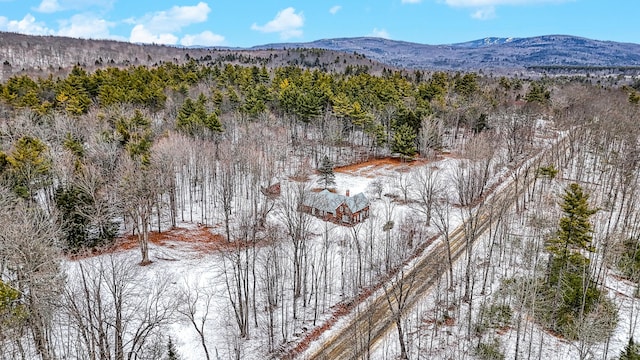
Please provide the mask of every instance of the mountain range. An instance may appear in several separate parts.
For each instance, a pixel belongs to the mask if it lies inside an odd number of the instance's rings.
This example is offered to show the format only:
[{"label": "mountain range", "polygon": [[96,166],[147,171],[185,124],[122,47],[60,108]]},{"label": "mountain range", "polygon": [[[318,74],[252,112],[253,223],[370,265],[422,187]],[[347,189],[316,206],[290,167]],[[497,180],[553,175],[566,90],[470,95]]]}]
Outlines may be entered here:
[{"label": "mountain range", "polygon": [[195,47],[190,48],[161,45],[137,44],[107,40],[93,40],[69,38],[54,36],[37,36],[0,32],[0,81],[16,73],[47,74],[63,74],[76,63],[90,69],[106,66],[151,65],[168,61],[183,63],[192,59],[209,64],[234,64],[275,66],[292,65],[341,72],[349,66],[367,68],[370,73],[380,73],[385,67],[392,68],[455,71],[474,71],[506,75],[524,73],[554,72],[587,73],[598,71],[608,74],[623,73],[640,74],[640,44],[603,41],[564,35],[549,35],[526,38],[486,38],[462,43],[445,45],[430,45],[378,38],[366,37],[325,39],[302,43],[282,43],[262,45],[249,48]]},{"label": "mountain range", "polygon": [[447,70],[489,70],[494,71],[523,69],[537,67],[640,67],[640,44],[602,41],[566,35],[546,35],[527,38],[489,38],[449,45],[430,45],[370,37],[326,39],[303,43],[291,43],[269,44],[255,47],[252,49],[317,48],[347,52],[356,52],[374,60],[396,67]]}]

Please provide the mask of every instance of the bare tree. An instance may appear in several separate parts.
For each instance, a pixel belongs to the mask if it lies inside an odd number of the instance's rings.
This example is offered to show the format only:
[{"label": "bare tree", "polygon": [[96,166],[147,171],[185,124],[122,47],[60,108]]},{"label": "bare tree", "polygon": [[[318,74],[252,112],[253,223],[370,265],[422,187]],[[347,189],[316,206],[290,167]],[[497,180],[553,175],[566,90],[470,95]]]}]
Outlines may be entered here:
[{"label": "bare tree", "polygon": [[228,251],[223,254],[223,273],[227,289],[228,297],[239,332],[240,337],[245,338],[249,337],[250,305],[251,291],[250,284],[250,264],[253,263],[249,256],[251,255],[247,248],[246,244],[239,240],[235,240],[235,246],[232,250]]},{"label": "bare tree", "polygon": [[507,162],[513,162],[519,160],[526,154],[527,147],[531,147],[533,141],[533,137],[535,133],[535,118],[529,114],[509,114],[511,115],[503,114],[498,115],[498,124],[497,129],[500,133],[503,143],[506,147],[507,151]]},{"label": "bare tree", "polygon": [[307,186],[303,183],[299,183],[294,185],[292,189],[286,189],[282,197],[279,216],[281,221],[285,227],[287,235],[291,243],[293,252],[292,256],[293,266],[292,272],[293,276],[294,319],[297,318],[297,299],[302,295],[304,284],[306,277],[306,269],[307,249],[306,242],[312,221],[311,217],[299,210],[305,199],[308,194]]},{"label": "bare tree", "polygon": [[370,182],[367,188],[368,191],[373,194],[376,195],[376,198],[379,199],[382,197],[382,193],[384,192],[384,187],[385,187],[384,183],[380,178],[376,178]]},{"label": "bare tree", "polygon": [[394,320],[398,334],[398,338],[400,349],[400,359],[408,359],[408,354],[402,320],[403,314],[406,310],[408,305],[408,300],[414,285],[414,275],[406,275],[404,269],[401,269],[387,284],[383,284],[383,288],[386,299]]},{"label": "bare tree", "polygon": [[149,279],[136,264],[113,255],[105,255],[86,264],[78,261],[70,275],[78,281],[67,282],[62,310],[68,317],[69,325],[63,332],[76,341],[76,349],[69,349],[68,357],[74,357],[80,354],[91,359],[100,359],[131,360],[143,358],[154,352],[154,341],[162,334],[162,330],[173,318],[173,310],[177,304],[177,299],[167,295],[171,279],[163,275]]},{"label": "bare tree", "polygon": [[91,163],[84,165],[77,174],[74,180],[74,184],[85,194],[91,199],[86,206],[79,209],[86,218],[88,218],[97,230],[99,239],[106,239],[111,237],[115,232],[115,226],[114,219],[117,213],[116,186],[112,184],[105,178],[103,172],[95,165]]},{"label": "bare tree", "polygon": [[430,226],[431,224],[433,207],[435,202],[439,196],[443,186],[440,180],[439,172],[435,169],[427,167],[422,167],[412,173],[413,190],[417,202],[412,203],[411,207],[424,215],[426,226]]},{"label": "bare tree", "polygon": [[31,207],[23,201],[15,199],[8,189],[0,188],[0,263],[0,275],[9,285],[20,292],[22,301],[27,309],[26,323],[38,354],[43,360],[55,359],[56,355],[51,343],[51,329],[53,316],[58,298],[62,290],[63,276],[59,266],[59,251],[58,242],[60,234],[59,230],[52,220],[39,208]]},{"label": "bare tree", "polygon": [[202,287],[197,284],[192,284],[186,279],[179,295],[180,303],[176,311],[180,314],[191,324],[198,335],[207,360],[209,360],[210,356],[206,341],[205,332],[205,325],[209,319],[209,313],[214,295],[211,289]]},{"label": "bare tree", "polygon": [[134,227],[134,231],[137,235],[141,253],[141,265],[146,265],[151,263],[149,256],[149,234],[151,230],[151,220],[158,190],[157,175],[154,168],[150,165],[142,165],[128,159],[123,162],[122,175],[119,185],[120,194],[123,210],[133,222]]},{"label": "bare tree", "polygon": [[407,203],[409,200],[408,196],[411,191],[413,187],[412,180],[408,172],[409,169],[406,166],[397,170],[394,178],[394,184],[397,189],[402,193],[404,202]]},{"label": "bare tree", "polygon": [[269,248],[266,255],[261,263],[261,270],[259,274],[263,290],[263,294],[266,302],[268,346],[270,351],[275,350],[275,334],[278,319],[276,311],[282,295],[279,279],[283,278],[282,258],[281,249],[276,245]]},{"label": "bare tree", "polygon": [[235,192],[236,182],[236,168],[235,159],[232,158],[233,154],[225,154],[227,157],[220,161],[218,188],[218,198],[223,210],[225,229],[225,231],[228,243],[232,241],[231,234],[231,220],[233,200]]},{"label": "bare tree", "polygon": [[451,249],[450,232],[451,210],[451,203],[446,199],[441,199],[435,203],[433,210],[435,215],[434,220],[434,224],[438,229],[445,243],[445,247],[447,260],[448,274],[448,284],[450,289],[452,289],[454,284],[453,263]]},{"label": "bare tree", "polygon": [[434,117],[430,117],[423,119],[420,131],[420,153],[428,159],[434,159],[437,153],[443,146],[443,139],[444,127],[443,122],[441,119]]},{"label": "bare tree", "polygon": [[472,294],[471,288],[473,244],[482,221],[481,210],[484,204],[484,195],[487,188],[487,184],[493,172],[492,163],[495,150],[491,143],[491,138],[487,136],[478,135],[468,142],[465,151],[468,158],[463,160],[458,168],[454,170],[453,181],[456,186],[456,191],[461,208],[460,208],[464,221],[463,225],[466,245],[465,250],[466,257],[465,282],[465,286],[464,299],[470,302]]}]

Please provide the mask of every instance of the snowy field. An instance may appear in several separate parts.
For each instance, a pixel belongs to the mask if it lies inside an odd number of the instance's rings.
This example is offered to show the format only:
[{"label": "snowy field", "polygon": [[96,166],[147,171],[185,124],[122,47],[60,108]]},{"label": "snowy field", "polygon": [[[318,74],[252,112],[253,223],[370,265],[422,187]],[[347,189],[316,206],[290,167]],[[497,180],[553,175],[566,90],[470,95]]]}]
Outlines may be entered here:
[{"label": "snowy field", "polygon": [[[421,160],[412,164],[376,162],[336,169],[334,191],[339,194],[364,192],[371,201],[371,217],[363,223],[349,227],[328,223],[304,213],[292,220],[291,202],[297,190],[319,188],[318,176],[314,174],[305,182],[282,175],[276,179],[282,183],[282,196],[275,201],[264,226],[256,235],[261,241],[227,243],[220,208],[189,205],[180,210],[183,218],[195,220],[178,222],[176,229],[164,233],[161,240],[150,243],[150,265],[138,266],[140,250],[130,243],[114,253],[67,261],[65,265],[70,280],[106,278],[119,269],[126,277],[127,327],[124,341],[135,342],[137,331],[154,320],[156,325],[145,339],[170,337],[182,359],[228,358],[257,359],[282,356],[306,341],[330,336],[350,315],[341,310],[359,308],[354,299],[362,298],[365,306],[367,292],[391,269],[413,256],[416,249],[440,233],[434,221],[427,227],[420,205],[417,177],[420,172],[437,173],[438,195],[434,202],[451,205],[446,223],[452,231],[466,214],[455,185],[465,159],[458,154],[451,154],[431,161]],[[497,341],[497,347],[505,357],[553,359],[582,358],[615,358],[631,336],[640,337],[636,324],[639,309],[634,293],[635,285],[610,275],[606,279],[606,286],[619,311],[619,323],[609,342],[569,342],[542,329],[524,312],[514,307],[511,322],[506,326],[471,335],[472,328],[480,317],[479,308],[497,302],[510,303],[513,299],[500,295],[503,281],[531,271],[532,264],[543,263],[540,241],[544,236],[537,234],[536,242],[530,239],[530,220],[541,213],[550,216],[563,186],[562,182],[549,183],[538,181],[535,196],[528,199],[527,210],[519,213],[512,211],[486,236],[477,241],[473,253],[472,302],[463,302],[460,284],[465,271],[461,260],[455,264],[456,286],[449,288],[445,277],[436,283],[429,294],[404,318],[410,358],[437,359],[472,359],[480,342]],[[497,191],[512,177],[504,151],[497,149],[487,167],[489,176],[483,187]],[[385,339],[374,346],[372,359],[393,359],[399,354],[397,334],[390,330]],[[237,203],[231,220],[232,234],[243,235],[242,211],[249,211],[250,205]],[[70,324],[66,343],[81,336],[72,319],[59,319],[60,327]],[[304,226],[305,242],[296,243],[291,234],[291,225]],[[136,309],[148,308],[150,303],[160,310],[142,316]],[[301,278],[302,296],[294,296],[296,278]],[[83,288],[77,287],[75,295],[82,297]],[[245,334],[241,337],[239,328],[243,321]],[[111,291],[107,281],[103,296]],[[164,349],[166,344],[156,342],[156,347]],[[206,219],[205,226],[195,219]]]},{"label": "snowy field", "polygon": [[[115,252],[78,260],[67,261],[66,266],[69,279],[78,278],[81,263],[87,273],[102,267],[108,269],[110,264],[126,264],[135,288],[130,291],[132,295],[151,298],[160,286],[162,293],[161,302],[169,303],[172,311],[161,327],[165,336],[170,336],[182,359],[206,359],[200,331],[203,335],[210,358],[224,358],[263,359],[266,355],[268,330],[261,325],[255,328],[255,322],[262,324],[267,321],[266,300],[261,295],[264,289],[257,289],[255,319],[252,308],[250,332],[246,340],[238,337],[234,311],[230,305],[228,282],[234,281],[230,264],[233,248],[214,243],[223,238],[224,230],[219,219],[211,221],[218,224],[206,227],[190,222],[180,222],[174,230],[166,231],[161,241],[151,241],[150,246],[151,265],[139,267],[139,251],[131,240]],[[280,310],[274,314],[280,327],[288,327],[294,341],[303,338],[312,328],[332,317],[332,307],[338,303],[349,300],[360,291],[351,274],[355,273],[358,254],[353,241],[357,237],[362,246],[369,263],[361,274],[363,283],[374,283],[385,271],[382,250],[395,253],[394,263],[402,260],[412,248],[387,243],[394,240],[400,235],[392,235],[400,225],[413,226],[420,224],[410,206],[398,200],[403,197],[399,182],[407,183],[412,173],[424,167],[441,170],[444,177],[446,168],[454,165],[456,160],[445,158],[435,162],[424,162],[413,165],[395,164],[363,166],[356,171],[336,171],[334,191],[339,194],[365,192],[371,200],[371,217],[363,223],[352,227],[345,227],[325,222],[309,215],[304,215],[310,223],[310,237],[307,244],[312,263],[317,264],[322,260],[316,254],[322,250],[326,251],[327,290],[320,302],[316,315],[303,308],[297,319],[287,319],[292,315]],[[272,254],[270,246],[257,245],[255,262],[264,262]],[[436,234],[437,228],[423,228],[415,245]],[[379,180],[383,186],[382,196],[378,199],[371,193],[370,183]],[[283,192],[300,184],[284,177],[282,181]],[[280,214],[274,210],[268,221],[279,227],[282,220]],[[380,229],[388,219],[395,223],[395,229],[386,234]],[[182,212],[194,219],[203,218],[196,207]],[[219,236],[214,239],[197,239],[203,230]],[[281,255],[288,253],[290,245],[285,242],[279,245]],[[319,186],[315,176],[307,182],[308,189]],[[262,278],[261,265],[258,263],[255,277]],[[283,291],[290,291],[290,284],[282,284]],[[416,224],[406,224],[408,218]]]}]

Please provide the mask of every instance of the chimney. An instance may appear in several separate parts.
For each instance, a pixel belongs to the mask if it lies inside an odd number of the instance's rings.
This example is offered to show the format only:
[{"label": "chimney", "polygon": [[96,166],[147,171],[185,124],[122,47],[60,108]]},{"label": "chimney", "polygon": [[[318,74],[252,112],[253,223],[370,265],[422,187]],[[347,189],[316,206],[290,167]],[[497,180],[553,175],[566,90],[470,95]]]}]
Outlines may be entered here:
[{"label": "chimney", "polygon": [[347,188],[346,193],[346,197],[349,197],[350,196],[350,192]]}]

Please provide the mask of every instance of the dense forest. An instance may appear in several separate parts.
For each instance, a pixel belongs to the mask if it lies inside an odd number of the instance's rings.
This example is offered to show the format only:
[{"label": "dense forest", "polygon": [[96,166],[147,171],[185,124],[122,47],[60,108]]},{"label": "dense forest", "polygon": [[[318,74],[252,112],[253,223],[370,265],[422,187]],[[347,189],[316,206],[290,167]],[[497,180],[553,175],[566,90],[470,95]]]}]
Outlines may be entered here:
[{"label": "dense forest", "polygon": [[[466,254],[455,269],[451,255],[438,259],[445,270],[431,327],[416,335],[401,332],[407,318],[398,300],[397,336],[389,356],[424,358],[439,356],[437,332],[454,317],[463,328],[455,357],[504,358],[505,354],[539,357],[531,346],[534,326],[574,343],[585,358],[596,344],[607,344],[621,317],[605,285],[612,274],[638,286],[640,264],[637,197],[640,160],[637,123],[640,83],[617,87],[615,79],[494,77],[473,73],[379,70],[337,56],[340,72],[305,62],[315,50],[298,51],[301,63],[285,65],[213,63],[204,58],[147,65],[112,66],[97,59],[89,67],[77,65],[63,74],[14,75],[0,85],[0,352],[5,358],[78,359],[177,359],[170,326],[185,320],[198,337],[205,358],[278,357],[295,356],[304,333],[328,320],[336,304],[349,305],[386,280],[403,281],[401,266],[425,248],[433,236],[441,233],[445,242],[455,225],[453,212],[465,221]],[[366,224],[343,229],[321,225],[299,210],[317,172],[331,175],[331,168],[387,157],[412,170],[395,174],[393,183],[372,180],[368,190],[379,211]],[[152,277],[144,271],[155,267],[150,238],[189,222],[224,238],[214,265],[223,286],[175,285],[176,280]],[[446,154],[460,160],[447,177],[429,167],[410,164],[438,160]],[[517,184],[510,201],[500,208],[494,194],[502,176]],[[137,257],[116,257],[111,251],[127,236],[135,236]],[[486,208],[492,208],[488,247],[472,247],[485,218]],[[505,348],[489,329],[510,329],[518,335],[515,349]],[[212,317],[228,317],[221,344],[210,339]],[[265,188],[282,182],[280,197],[265,196]],[[499,288],[487,296],[496,272],[505,275]],[[626,356],[639,356],[630,329]],[[621,355],[605,346],[595,352],[607,359]],[[507,238],[517,231],[527,234],[517,247]],[[563,145],[540,156],[550,143]],[[445,194],[445,182],[453,185],[453,195]],[[530,267],[516,274],[523,261]],[[415,347],[421,337],[432,337]]]}]

